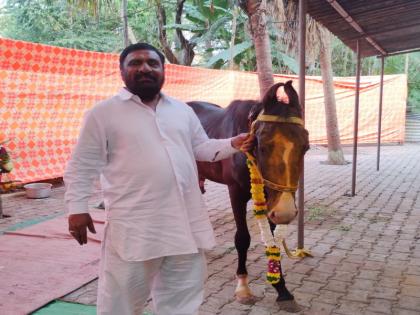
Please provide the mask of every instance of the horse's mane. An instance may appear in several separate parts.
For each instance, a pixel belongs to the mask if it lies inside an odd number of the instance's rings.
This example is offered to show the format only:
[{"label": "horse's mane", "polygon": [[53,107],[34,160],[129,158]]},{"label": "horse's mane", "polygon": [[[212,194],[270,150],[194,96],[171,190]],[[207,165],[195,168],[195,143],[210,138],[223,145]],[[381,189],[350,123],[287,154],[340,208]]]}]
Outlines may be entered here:
[{"label": "horse's mane", "polygon": [[262,107],[261,103],[254,100],[233,100],[225,110],[224,121],[223,123],[231,125],[233,134],[243,133],[249,131],[249,119],[255,118],[249,116],[257,116],[260,111],[261,111]]},{"label": "horse's mane", "polygon": [[218,105],[212,103],[197,101],[188,102],[198,116],[202,124],[208,135],[212,138],[225,138],[234,136],[240,133],[245,133],[249,131],[249,117],[252,116],[254,120],[263,106],[255,100],[234,100],[225,108],[223,108]]}]

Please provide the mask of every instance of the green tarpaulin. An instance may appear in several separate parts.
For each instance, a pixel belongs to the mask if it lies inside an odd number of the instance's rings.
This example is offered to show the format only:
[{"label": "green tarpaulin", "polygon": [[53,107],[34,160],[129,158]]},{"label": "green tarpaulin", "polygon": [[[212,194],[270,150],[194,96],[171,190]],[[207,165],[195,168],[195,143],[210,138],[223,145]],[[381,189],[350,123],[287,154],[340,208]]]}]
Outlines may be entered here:
[{"label": "green tarpaulin", "polygon": [[[96,315],[96,306],[71,303],[60,301],[54,301],[46,306],[31,314],[34,315]],[[143,315],[154,315],[151,313],[145,311]]]}]

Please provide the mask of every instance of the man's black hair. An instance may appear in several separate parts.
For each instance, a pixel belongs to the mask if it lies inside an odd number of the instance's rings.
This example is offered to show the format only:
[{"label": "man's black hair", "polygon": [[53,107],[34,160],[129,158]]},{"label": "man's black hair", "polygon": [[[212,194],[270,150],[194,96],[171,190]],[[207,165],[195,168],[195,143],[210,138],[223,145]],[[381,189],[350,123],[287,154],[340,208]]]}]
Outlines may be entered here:
[{"label": "man's black hair", "polygon": [[120,64],[120,68],[122,68],[124,61],[128,54],[134,51],[143,50],[148,50],[153,51],[157,53],[162,63],[163,66],[165,62],[165,58],[163,54],[155,47],[147,43],[142,42],[138,42],[140,43],[133,44],[126,47],[121,53],[119,59]]}]

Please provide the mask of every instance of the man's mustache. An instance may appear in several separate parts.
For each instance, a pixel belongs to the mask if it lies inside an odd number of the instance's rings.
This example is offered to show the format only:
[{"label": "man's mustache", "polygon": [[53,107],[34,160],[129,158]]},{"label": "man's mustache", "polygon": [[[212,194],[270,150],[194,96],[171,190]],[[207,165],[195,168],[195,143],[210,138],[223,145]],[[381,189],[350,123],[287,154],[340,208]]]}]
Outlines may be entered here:
[{"label": "man's mustache", "polygon": [[148,79],[153,81],[156,82],[157,80],[153,75],[147,74],[138,74],[134,76],[135,80],[137,80]]}]

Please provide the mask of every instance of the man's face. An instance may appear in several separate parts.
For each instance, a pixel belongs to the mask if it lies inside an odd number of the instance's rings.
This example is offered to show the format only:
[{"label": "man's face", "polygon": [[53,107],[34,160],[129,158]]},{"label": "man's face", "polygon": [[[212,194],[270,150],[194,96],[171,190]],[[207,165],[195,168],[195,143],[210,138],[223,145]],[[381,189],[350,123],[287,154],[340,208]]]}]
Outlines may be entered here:
[{"label": "man's face", "polygon": [[120,70],[122,78],[130,92],[139,96],[142,101],[151,101],[160,91],[164,82],[164,68],[159,56],[155,51],[149,50],[137,50],[128,54],[125,59]]}]

